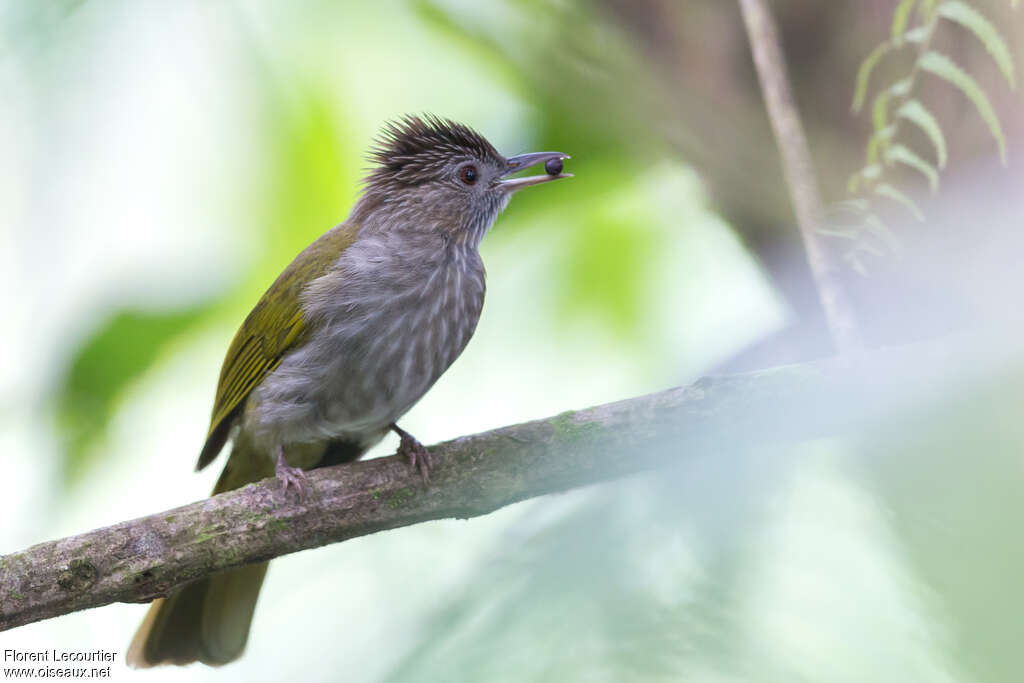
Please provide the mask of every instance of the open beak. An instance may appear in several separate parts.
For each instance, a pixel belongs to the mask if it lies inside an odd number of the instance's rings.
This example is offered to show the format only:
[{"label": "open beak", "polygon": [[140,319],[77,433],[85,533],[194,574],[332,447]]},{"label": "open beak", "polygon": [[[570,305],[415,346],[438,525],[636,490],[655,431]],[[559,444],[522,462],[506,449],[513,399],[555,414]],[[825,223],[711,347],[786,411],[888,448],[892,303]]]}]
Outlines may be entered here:
[{"label": "open beak", "polygon": [[[556,179],[572,177],[572,174],[561,172],[561,160],[570,159],[569,155],[559,152],[537,152],[518,155],[508,158],[508,169],[501,177],[506,179],[499,182],[498,187],[509,193],[516,191],[524,187],[548,182]],[[536,175],[513,178],[506,178],[511,175],[542,163],[548,172],[542,175]],[[552,162],[554,169],[547,163]],[[557,169],[555,173],[550,172]]]}]

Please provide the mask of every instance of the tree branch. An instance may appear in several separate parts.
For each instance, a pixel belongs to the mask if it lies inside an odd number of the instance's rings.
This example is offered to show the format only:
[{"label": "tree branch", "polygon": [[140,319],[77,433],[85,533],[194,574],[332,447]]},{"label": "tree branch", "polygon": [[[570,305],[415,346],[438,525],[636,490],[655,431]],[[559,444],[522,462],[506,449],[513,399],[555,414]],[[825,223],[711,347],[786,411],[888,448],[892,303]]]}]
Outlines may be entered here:
[{"label": "tree branch", "polygon": [[780,153],[785,177],[810,268],[833,340],[840,351],[852,351],[862,346],[852,302],[839,279],[836,269],[820,241],[817,229],[822,216],[822,202],[807,141],[789,83],[786,67],[775,21],[763,0],[739,0],[766,107]]},{"label": "tree branch", "polygon": [[721,457],[723,451],[791,442],[836,433],[878,411],[892,411],[894,398],[909,390],[940,396],[951,367],[960,367],[943,352],[937,358],[930,346],[920,345],[744,374],[704,379],[697,384],[456,439],[431,447],[434,465],[432,482],[426,487],[404,461],[392,456],[308,472],[309,494],[303,504],[282,497],[279,484],[273,478],[172,510],[71,537],[36,545],[25,551],[0,557],[0,631],[32,622],[114,602],[145,602],[211,573],[384,530],[442,518],[479,516],[514,502],[687,461],[701,455]]}]

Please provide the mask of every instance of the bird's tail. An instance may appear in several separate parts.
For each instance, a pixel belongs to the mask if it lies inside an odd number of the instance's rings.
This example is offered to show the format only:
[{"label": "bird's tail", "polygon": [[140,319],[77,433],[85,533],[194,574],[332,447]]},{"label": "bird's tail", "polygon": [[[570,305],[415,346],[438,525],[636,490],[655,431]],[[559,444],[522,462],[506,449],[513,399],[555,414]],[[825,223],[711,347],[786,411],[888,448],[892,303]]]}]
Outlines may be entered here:
[{"label": "bird's tail", "polygon": [[[127,664],[137,668],[146,668],[162,664],[182,665],[197,661],[214,666],[226,664],[238,658],[245,648],[252,617],[268,563],[262,563],[242,567],[210,576],[187,585],[172,595],[154,601],[131,642],[126,655]],[[274,474],[272,464],[265,456],[240,451],[237,443],[213,492],[215,494],[234,489]]]}]

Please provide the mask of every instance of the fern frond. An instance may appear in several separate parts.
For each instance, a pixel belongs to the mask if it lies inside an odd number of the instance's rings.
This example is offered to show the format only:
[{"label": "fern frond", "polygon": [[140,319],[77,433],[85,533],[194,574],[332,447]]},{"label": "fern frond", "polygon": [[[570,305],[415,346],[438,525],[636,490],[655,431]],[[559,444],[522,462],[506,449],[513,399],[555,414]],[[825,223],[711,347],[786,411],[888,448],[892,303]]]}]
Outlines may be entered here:
[{"label": "fern frond", "polygon": [[857,231],[849,228],[846,229],[830,227],[819,227],[814,231],[819,234],[827,236],[856,242],[859,238]]},{"label": "fern frond", "polygon": [[870,203],[864,199],[859,198],[857,199],[849,199],[840,201],[836,205],[836,210],[847,210],[859,215],[861,215],[870,211]]},{"label": "fern frond", "polygon": [[899,163],[909,167],[924,175],[928,182],[931,192],[934,194],[937,190],[939,182],[938,170],[910,149],[904,145],[894,145],[886,148],[885,157],[887,163],[892,164]]},{"label": "fern frond", "polygon": [[896,116],[911,122],[920,128],[929,139],[936,151],[937,163],[938,168],[944,168],[947,162],[947,147],[945,137],[935,116],[917,99],[911,99],[903,103],[896,112]]},{"label": "fern frond", "polygon": [[867,213],[864,218],[864,224],[868,232],[880,239],[892,253],[899,254],[902,252],[902,245],[896,236],[888,226],[877,216],[872,213]]},{"label": "fern frond", "polygon": [[857,73],[855,90],[852,106],[852,111],[856,113],[860,112],[864,103],[871,74],[875,67],[884,55],[892,49],[892,45],[886,42],[879,45],[864,59],[859,68]]},{"label": "fern frond", "polygon": [[886,89],[878,93],[875,98],[872,107],[872,122],[874,131],[879,131],[885,128],[888,124],[888,102],[892,94],[890,90]]},{"label": "fern frond", "polygon": [[912,213],[917,220],[923,222],[924,218],[923,213],[914,201],[906,194],[887,183],[880,183],[874,187],[874,191],[877,195],[888,198],[905,207]]},{"label": "fern frond", "polygon": [[903,39],[907,42],[920,45],[926,43],[930,38],[934,29],[933,24],[924,24],[913,29],[904,34]]},{"label": "fern frond", "polygon": [[917,0],[901,0],[894,13],[891,29],[891,39],[895,45],[899,45],[902,43],[910,15],[916,4]]},{"label": "fern frond", "polygon": [[873,133],[868,143],[866,159],[868,164],[875,164],[881,155],[880,150],[887,149],[896,132],[896,126],[889,125],[884,128]]},{"label": "fern frond", "polygon": [[862,185],[867,186],[871,184],[881,176],[883,168],[879,163],[874,163],[866,166],[851,176],[848,182],[848,191],[852,194],[858,192]]},{"label": "fern frond", "polygon": [[[924,72],[938,77],[962,92],[977,110],[997,145],[1003,165],[1007,165],[1007,143],[1001,122],[987,94],[976,80],[948,57],[933,49],[933,38],[944,21],[954,24],[972,34],[986,49],[1011,88],[1016,88],[1016,76],[1012,53],[999,27],[971,5],[972,0],[895,0],[889,37],[871,51],[858,68],[852,106],[853,113],[861,112],[871,96],[870,115],[873,130],[867,144],[865,166],[850,176],[847,185],[848,193],[859,197],[839,203],[829,213],[831,223],[820,232],[828,236],[856,242],[843,256],[857,272],[867,275],[865,255],[898,255],[901,247],[895,235],[873,210],[884,199],[908,210],[918,222],[926,220],[915,199],[893,184],[897,165],[908,168],[924,177],[932,194],[938,192],[941,169],[946,167],[948,159],[947,139],[937,118],[916,96],[919,76]],[[888,53],[908,47],[916,54],[910,74],[871,95],[869,86],[878,64]],[[903,141],[904,122],[912,124],[924,134],[934,150],[934,163]],[[1023,0],[1010,0],[1015,9]]]},{"label": "fern frond", "polygon": [[1015,88],[1015,75],[1013,59],[1009,48],[1000,31],[983,15],[970,5],[960,0],[944,0],[939,9],[939,16],[965,28],[974,34],[993,58],[1002,73],[1012,88]]},{"label": "fern frond", "polygon": [[918,65],[921,69],[941,78],[961,90],[975,106],[988,127],[999,148],[1001,160],[1004,166],[1008,163],[1005,136],[998,117],[988,97],[975,79],[963,70],[947,57],[934,51],[927,51],[918,61]]},{"label": "fern frond", "polygon": [[923,20],[929,22],[934,19],[934,15],[938,5],[938,0],[922,0],[919,10]]}]

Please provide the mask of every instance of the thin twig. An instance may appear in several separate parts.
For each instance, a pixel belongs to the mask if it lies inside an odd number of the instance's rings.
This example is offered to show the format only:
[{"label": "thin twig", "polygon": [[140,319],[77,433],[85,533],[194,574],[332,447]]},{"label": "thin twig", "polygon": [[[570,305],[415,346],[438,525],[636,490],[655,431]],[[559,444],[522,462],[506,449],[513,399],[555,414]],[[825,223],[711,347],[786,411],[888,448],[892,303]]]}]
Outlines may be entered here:
[{"label": "thin twig", "polygon": [[808,145],[791,90],[775,21],[763,0],[739,0],[755,64],[775,138],[780,151],[784,173],[812,275],[815,281],[827,324],[837,348],[842,352],[858,349],[862,345],[851,300],[839,279],[837,270],[822,245],[817,232],[822,215],[822,203]]}]

